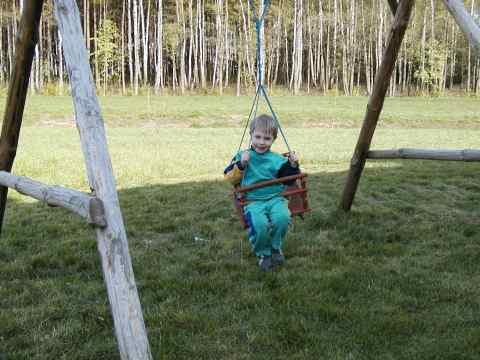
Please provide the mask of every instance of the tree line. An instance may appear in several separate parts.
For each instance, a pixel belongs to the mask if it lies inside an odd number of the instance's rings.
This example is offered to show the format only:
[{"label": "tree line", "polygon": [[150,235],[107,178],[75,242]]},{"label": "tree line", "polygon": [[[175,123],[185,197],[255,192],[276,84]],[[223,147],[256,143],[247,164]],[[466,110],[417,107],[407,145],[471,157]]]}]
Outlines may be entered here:
[{"label": "tree line", "polygon": [[[254,88],[256,79],[256,31],[252,13],[261,10],[259,0],[77,0],[87,46],[97,87],[105,93],[113,91],[138,95],[142,88],[152,88],[159,93],[167,90],[180,93],[196,91],[221,93],[227,89],[239,94]],[[264,46],[264,83],[270,87],[283,87],[295,94],[307,92],[340,93],[351,95],[370,93],[375,75],[380,63],[393,17],[386,0],[272,0],[266,16],[262,35]],[[404,40],[389,89],[389,95],[441,94],[448,90],[480,94],[480,59],[470,48],[466,39],[440,0],[429,0],[416,2],[409,28]],[[62,52],[62,43],[53,14],[53,1],[45,1],[38,44],[32,70],[31,89],[36,92],[62,93],[65,88],[65,68]],[[14,59],[15,41],[24,0],[8,0],[0,3],[0,85],[7,84]],[[480,25],[478,0],[466,0],[465,5]]]}]

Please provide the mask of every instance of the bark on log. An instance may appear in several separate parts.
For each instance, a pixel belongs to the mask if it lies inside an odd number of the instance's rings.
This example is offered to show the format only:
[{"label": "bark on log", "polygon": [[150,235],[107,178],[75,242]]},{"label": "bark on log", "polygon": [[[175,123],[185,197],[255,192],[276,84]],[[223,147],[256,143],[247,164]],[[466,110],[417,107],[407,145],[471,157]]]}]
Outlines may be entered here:
[{"label": "bark on log", "polygon": [[0,184],[13,189],[24,195],[29,196],[53,206],[59,206],[79,215],[86,220],[89,224],[102,227],[106,226],[106,221],[104,215],[103,204],[101,200],[79,191],[66,188],[59,186],[50,186],[23,176],[16,176],[4,171],[0,171]]},{"label": "bark on log", "polygon": [[476,52],[479,57],[480,55],[480,26],[476,24],[472,17],[469,13],[465,8],[463,1],[455,0],[443,0],[444,3],[448,10],[452,15],[464,34],[468,38],[471,45]]},{"label": "bark on log", "polygon": [[469,162],[480,161],[480,150],[473,150],[469,149],[459,150],[443,150],[419,149],[401,148],[403,149],[387,150],[379,150],[369,151],[367,157],[370,159],[411,159],[434,160],[457,161],[464,161]]},{"label": "bark on log", "polygon": [[112,166],[108,151],[105,131],[101,112],[96,93],[81,27],[79,11],[75,0],[55,0],[55,13],[61,35],[63,39],[63,48],[69,76],[77,126],[85,159],[90,187],[95,191],[95,195],[104,203],[107,226],[96,230],[98,248],[101,258],[104,278],[106,285],[121,359],[148,359],[152,358],[134,277],[127,239],[118,198]]},{"label": "bark on log", "polygon": [[[12,168],[16,153],[28,87],[30,76],[32,63],[35,51],[35,47],[38,41],[38,31],[44,0],[28,1],[25,3],[20,23],[16,44],[15,58],[8,91],[0,141],[0,170],[10,172]],[[8,188],[2,186],[0,189],[0,233],[1,233],[8,192]]]},{"label": "bark on log", "polygon": [[385,96],[403,38],[409,22],[411,12],[414,4],[414,0],[403,0],[399,3],[390,33],[386,49],[380,66],[375,78],[372,94],[370,97],[362,127],[352,159],[349,171],[344,189],[340,206],[345,211],[349,211],[351,207],[365,163],[372,139],[380,114],[382,110]]}]

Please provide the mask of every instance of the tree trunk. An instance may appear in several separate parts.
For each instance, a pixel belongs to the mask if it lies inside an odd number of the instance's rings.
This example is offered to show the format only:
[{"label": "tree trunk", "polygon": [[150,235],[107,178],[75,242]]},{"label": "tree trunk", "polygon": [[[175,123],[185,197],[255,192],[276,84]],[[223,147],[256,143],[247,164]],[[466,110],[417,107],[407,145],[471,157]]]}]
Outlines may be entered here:
[{"label": "tree trunk", "polygon": [[163,71],[164,73],[163,64],[163,0],[158,0],[157,17],[156,47],[157,52],[156,67],[155,90],[157,94],[159,90],[164,88],[164,80]]},{"label": "tree trunk", "polygon": [[142,0],[133,0],[133,36],[134,46],[133,50],[134,52],[134,94],[138,96],[139,90],[140,66],[140,56],[139,54],[140,48],[139,30],[138,1],[144,1]]},{"label": "tree trunk", "polygon": [[227,88],[229,84],[229,70],[230,58],[229,35],[229,26],[228,28],[229,22],[228,0],[225,0],[225,8],[224,15],[225,13],[224,24],[224,49],[225,47],[224,56],[224,61],[223,59],[224,67],[224,77],[223,75],[224,82],[223,86]]},{"label": "tree trunk", "polygon": [[184,94],[186,85],[185,59],[186,55],[186,30],[184,10],[184,5],[183,0],[176,0],[177,8],[177,19],[179,24],[181,24],[182,32],[181,46],[180,61],[180,83],[181,93]]},{"label": "tree trunk", "polygon": [[121,30],[121,58],[120,62],[121,66],[120,73],[121,71],[121,77],[122,95],[125,95],[126,91],[125,74],[125,4],[126,0],[122,0],[122,9]]},{"label": "tree trunk", "polygon": [[60,32],[58,32],[58,42],[57,46],[58,62],[58,66],[59,70],[58,74],[59,80],[59,94],[63,96],[64,86],[64,65],[62,44],[63,40]]},{"label": "tree trunk", "polygon": [[199,8],[199,20],[200,26],[199,30],[200,36],[199,46],[200,52],[200,75],[201,85],[202,89],[205,89],[207,85],[206,82],[207,77],[206,62],[206,52],[205,29],[205,4],[203,0],[198,0],[200,5]]},{"label": "tree trunk", "polygon": [[[221,36],[215,36],[215,45],[213,65],[212,84],[212,89],[214,89],[218,81],[218,71],[220,52],[221,40]],[[215,25],[215,33],[220,35],[221,25],[221,19],[220,15],[221,3],[222,0],[216,0]]]},{"label": "tree trunk", "polygon": [[[94,40],[94,64],[95,74],[94,72],[95,78],[95,83],[97,88],[100,88],[100,73],[99,69],[98,52],[98,41]],[[94,17],[93,15],[93,19],[94,37],[98,36],[98,27],[97,8],[94,3],[93,11]]]},{"label": "tree trunk", "polygon": [[195,39],[193,27],[193,0],[189,0],[189,7],[188,5],[189,13],[189,39],[188,60],[188,74],[187,83],[191,90],[192,88],[193,90],[192,71],[193,46]]}]

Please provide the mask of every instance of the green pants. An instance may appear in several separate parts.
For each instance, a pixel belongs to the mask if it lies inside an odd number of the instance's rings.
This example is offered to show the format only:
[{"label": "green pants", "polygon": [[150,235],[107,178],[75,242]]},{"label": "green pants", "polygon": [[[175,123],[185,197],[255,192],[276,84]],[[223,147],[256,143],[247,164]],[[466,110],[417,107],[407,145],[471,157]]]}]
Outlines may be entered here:
[{"label": "green pants", "polygon": [[254,251],[257,256],[271,256],[272,249],[282,250],[283,240],[287,232],[291,217],[288,207],[288,200],[281,196],[277,196],[267,201],[255,201],[249,204],[245,208],[245,219],[248,226],[248,237]]}]

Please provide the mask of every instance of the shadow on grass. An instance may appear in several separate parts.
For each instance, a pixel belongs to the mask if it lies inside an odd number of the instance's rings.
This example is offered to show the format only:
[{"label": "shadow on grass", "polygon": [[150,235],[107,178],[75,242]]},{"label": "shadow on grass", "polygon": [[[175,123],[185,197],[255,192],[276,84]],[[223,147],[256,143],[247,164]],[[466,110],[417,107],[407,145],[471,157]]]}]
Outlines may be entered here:
[{"label": "shadow on grass", "polygon": [[[322,173],[309,175],[309,196],[313,211],[303,220],[296,219],[285,244],[287,262],[283,269],[267,274],[259,273],[229,199],[230,187],[221,181],[146,186],[119,191],[136,278],[154,359],[297,359],[323,358],[474,359],[480,351],[480,292],[478,276],[480,184],[478,164],[415,162],[375,163],[364,171],[352,212],[345,214],[337,209],[346,173]],[[118,358],[94,234],[81,220],[63,210],[38,204],[10,201],[0,249],[0,359],[52,359]]]}]

